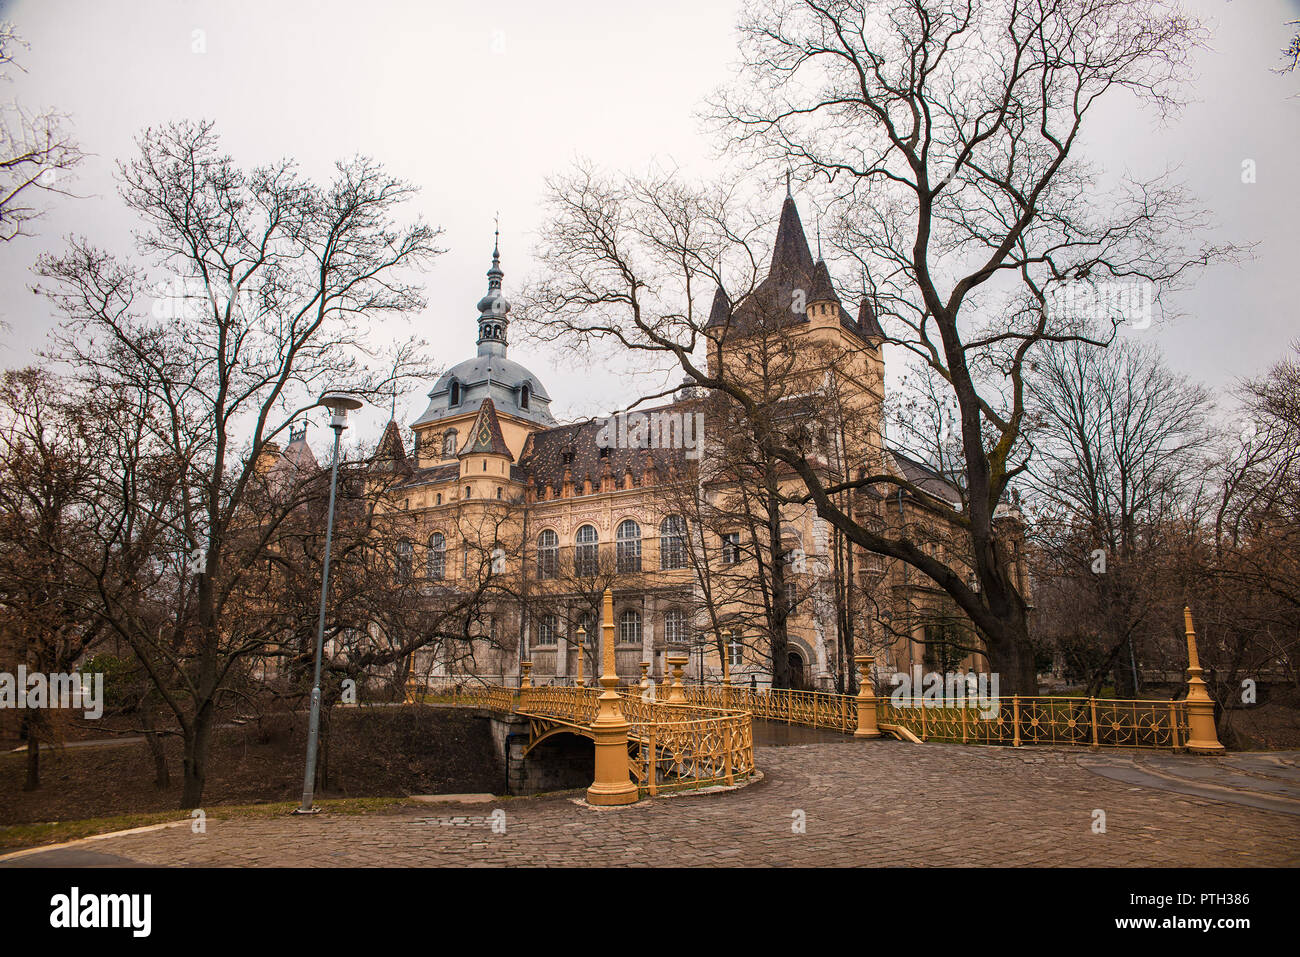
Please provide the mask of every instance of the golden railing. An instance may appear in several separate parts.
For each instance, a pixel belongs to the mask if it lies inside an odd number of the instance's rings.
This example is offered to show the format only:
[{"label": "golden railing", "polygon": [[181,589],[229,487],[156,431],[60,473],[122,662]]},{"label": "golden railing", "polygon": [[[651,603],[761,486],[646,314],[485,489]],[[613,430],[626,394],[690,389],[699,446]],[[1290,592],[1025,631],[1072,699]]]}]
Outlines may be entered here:
[{"label": "golden railing", "polygon": [[1189,728],[1185,702],[1081,698],[1012,696],[1000,698],[995,706],[939,707],[927,706],[919,699],[905,699],[899,704],[884,696],[877,701],[878,723],[904,727],[921,740],[1015,746],[1040,745],[1137,748],[1179,750],[1188,742]]},{"label": "golden railing", "polygon": [[645,699],[635,690],[621,692],[620,708],[629,725],[629,765],[632,776],[638,787],[653,796],[659,792],[717,785],[729,785],[748,778],[755,770],[751,713],[741,709],[709,706],[701,703],[678,703]]},{"label": "golden railing", "polygon": [[[755,771],[751,714],[746,711],[691,703],[683,704],[646,700],[634,689],[620,693],[619,707],[628,726],[629,771],[638,788],[652,795],[668,791],[732,784],[745,780]],[[589,727],[596,718],[600,690],[572,687],[539,687],[519,689],[487,688],[485,707],[498,713],[511,712],[530,717],[546,718],[577,727]]]},{"label": "golden railing", "polygon": [[[1065,697],[1002,696],[994,707],[934,707],[917,698],[898,705],[888,696],[876,698],[877,724],[903,728],[922,741],[1016,746],[1037,744],[1041,745],[1139,748],[1177,750],[1185,746],[1190,734],[1185,702]],[[852,696],[824,692],[695,686],[684,689],[689,702],[748,710],[756,717],[798,725],[852,733],[857,727],[857,700]]]},{"label": "golden railing", "polygon": [[684,689],[688,702],[711,706],[749,711],[754,717],[804,726],[853,733],[857,726],[857,699],[853,696],[833,693],[782,689],[753,690],[748,688],[719,686],[689,686]]},{"label": "golden railing", "polygon": [[526,715],[548,717],[584,727],[590,726],[597,715],[600,688],[562,687],[538,687],[514,690],[515,700],[513,710]]},{"label": "golden railing", "polygon": [[[814,691],[766,690],[721,686],[686,686],[684,704],[642,700],[635,690],[622,692],[621,709],[631,726],[630,747],[635,744],[634,776],[645,790],[663,790],[673,775],[656,772],[654,787],[646,767],[652,737],[656,766],[663,765],[665,752],[675,756],[672,764],[685,782],[716,782],[727,777],[725,753],[729,751],[732,777],[753,771],[752,722],[739,720],[741,715],[852,734],[857,726],[857,699],[853,696]],[[1190,732],[1186,702],[1067,697],[1004,696],[991,708],[926,705],[921,698],[895,700],[883,695],[876,699],[877,724],[903,730],[921,741],[1011,746],[1039,745],[1181,750],[1188,744]],[[599,691],[593,688],[541,687],[521,690],[487,687],[449,690],[436,695],[436,699],[503,712],[512,710],[587,727],[595,717]]]},{"label": "golden railing", "polygon": [[[674,701],[645,700],[635,688],[620,691],[619,710],[631,728],[628,734],[632,776],[650,792],[685,781],[688,785],[732,780],[753,771],[752,717],[853,734],[860,739],[873,739],[882,731],[917,740],[1019,746],[1028,744],[1181,750],[1210,754],[1222,752],[1215,725],[1214,705],[1205,688],[1190,608],[1183,608],[1188,657],[1188,694],[1183,701],[1132,700],[1011,695],[987,704],[948,705],[919,698],[897,699],[871,692],[872,655],[854,656],[864,688],[858,696],[812,691],[760,690],[729,685],[682,687],[682,668],[687,658],[668,656],[674,677],[660,686]],[[598,730],[614,734],[595,734],[606,758],[603,766],[611,778],[622,777],[621,763],[607,760],[624,732],[608,701],[601,712],[596,689],[530,686],[531,662],[522,662],[521,689],[495,687],[454,690],[453,701],[541,716],[589,729],[599,712]],[[605,674],[600,681],[615,689],[612,593],[605,590]],[[631,786],[613,781],[597,795],[621,797]]]}]

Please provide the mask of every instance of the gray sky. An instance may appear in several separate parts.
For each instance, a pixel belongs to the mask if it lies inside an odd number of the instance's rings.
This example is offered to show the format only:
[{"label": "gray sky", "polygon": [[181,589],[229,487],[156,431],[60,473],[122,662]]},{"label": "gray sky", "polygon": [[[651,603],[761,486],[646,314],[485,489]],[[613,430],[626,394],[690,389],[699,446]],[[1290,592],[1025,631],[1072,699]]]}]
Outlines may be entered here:
[{"label": "gray sky", "polygon": [[[85,199],[54,198],[36,236],[0,247],[0,316],[13,330],[0,352],[5,367],[27,362],[54,320],[46,302],[28,292],[34,258],[74,231],[109,249],[127,252],[132,222],[115,194],[112,164],[133,152],[133,136],[145,126],[183,117],[215,119],[225,147],[245,167],[287,155],[324,180],[334,159],[364,151],[424,188],[415,205],[428,221],[444,226],[447,249],[426,276],[429,306],[409,327],[432,342],[440,362],[449,365],[474,353],[476,302],[486,288],[494,214],[500,210],[506,295],[529,274],[544,178],[585,155],[606,168],[643,170],[652,161],[706,175],[717,168],[695,116],[706,94],[729,77],[735,55],[734,0],[658,0],[652,5],[586,0],[467,2],[187,0],[0,0],[0,17],[12,20],[32,47],[22,59],[28,72],[0,92],[30,108],[52,106],[70,114],[76,137],[90,156],[72,185]],[[1155,129],[1146,115],[1111,110],[1087,140],[1089,155],[1109,170],[1152,175],[1172,165],[1218,221],[1221,239],[1259,243],[1253,261],[1211,268],[1177,303],[1186,316],[1163,328],[1127,333],[1158,338],[1173,368],[1217,388],[1262,371],[1300,334],[1294,288],[1300,256],[1300,203],[1294,177],[1300,166],[1300,74],[1272,74],[1289,34],[1284,22],[1300,18],[1300,0],[1189,0],[1187,7],[1214,21],[1212,47],[1199,57],[1193,103],[1171,127]],[[613,409],[635,391],[615,370],[594,369],[516,342],[510,354],[543,378],[560,419]],[[407,396],[397,415],[406,424],[423,410],[426,387]],[[1254,160],[1256,183],[1242,183],[1244,160]],[[377,430],[381,416],[375,410],[361,424]],[[197,29],[207,52],[194,52]],[[773,184],[773,217],[781,195]]]}]

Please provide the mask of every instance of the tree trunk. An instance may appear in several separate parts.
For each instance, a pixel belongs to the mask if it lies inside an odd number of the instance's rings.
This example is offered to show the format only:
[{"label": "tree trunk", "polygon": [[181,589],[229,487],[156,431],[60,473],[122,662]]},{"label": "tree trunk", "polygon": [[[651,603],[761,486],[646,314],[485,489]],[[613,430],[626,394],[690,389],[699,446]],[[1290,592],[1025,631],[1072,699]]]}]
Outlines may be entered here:
[{"label": "tree trunk", "polygon": [[188,809],[199,807],[204,789],[206,778],[206,764],[210,748],[213,725],[213,715],[210,702],[200,707],[190,728],[184,735],[183,782],[181,808]]},{"label": "tree trunk", "polygon": [[31,791],[39,789],[40,785],[39,769],[40,743],[38,738],[29,725],[27,744],[26,777],[24,785],[24,791]]},{"label": "tree trunk", "polygon": [[991,672],[999,675],[999,694],[1035,696],[1038,692],[1036,667],[1033,650],[1028,637],[1027,624],[1023,616],[1013,615],[1013,619],[999,635],[986,635],[986,652]]},{"label": "tree trunk", "polygon": [[144,734],[146,745],[154,762],[154,784],[157,789],[162,790],[170,787],[170,778],[165,751],[161,738],[156,732],[149,731]]}]

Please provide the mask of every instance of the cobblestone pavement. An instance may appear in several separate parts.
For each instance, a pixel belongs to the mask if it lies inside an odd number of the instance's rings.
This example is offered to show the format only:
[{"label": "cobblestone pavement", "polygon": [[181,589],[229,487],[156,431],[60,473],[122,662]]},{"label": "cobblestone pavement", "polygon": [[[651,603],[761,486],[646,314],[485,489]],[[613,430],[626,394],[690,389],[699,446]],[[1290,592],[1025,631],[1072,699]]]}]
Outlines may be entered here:
[{"label": "cobblestone pavement", "polygon": [[[99,840],[92,849],[113,864],[274,866],[387,865],[786,865],[1235,866],[1300,864],[1300,829],[1293,814],[1146,787],[1108,777],[1083,765],[1099,756],[1076,752],[841,740],[760,749],[761,780],[737,791],[646,800],[625,808],[597,810],[576,802],[572,795],[506,800],[470,805],[439,804],[382,814],[208,820],[205,835],[184,826]],[[19,865],[91,863],[71,848],[17,859]],[[492,813],[505,811],[505,833],[493,833]],[[1094,812],[1105,811],[1105,833],[1094,833]],[[1197,762],[1195,757],[1166,756],[1174,762]]]}]

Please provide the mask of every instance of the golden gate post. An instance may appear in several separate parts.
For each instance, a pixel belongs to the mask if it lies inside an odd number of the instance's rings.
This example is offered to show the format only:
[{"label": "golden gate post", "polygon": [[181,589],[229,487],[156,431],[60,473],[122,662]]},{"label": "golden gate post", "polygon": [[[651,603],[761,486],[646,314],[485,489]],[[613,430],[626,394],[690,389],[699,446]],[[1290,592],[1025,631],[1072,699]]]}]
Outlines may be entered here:
[{"label": "golden gate post", "polygon": [[877,725],[877,700],[870,671],[875,656],[867,655],[857,655],[854,659],[860,671],[859,692],[856,699],[857,709],[857,727],[853,737],[866,739],[882,737]]},{"label": "golden gate post", "polygon": [[595,779],[586,796],[590,804],[601,806],[624,805],[638,801],[638,788],[631,780],[628,762],[628,734],[630,726],[622,714],[617,687],[618,679],[616,673],[612,593],[608,588],[604,591],[603,609],[602,648],[603,672],[598,680],[603,689],[598,701],[598,712],[592,728],[595,745]]},{"label": "golden gate post", "polygon": [[680,654],[666,655],[666,660],[671,670],[672,680],[669,686],[666,701],[670,703],[686,703],[686,698],[683,679],[684,668],[689,660],[688,656]]},{"label": "golden gate post", "polygon": [[1207,691],[1202,675],[1190,609],[1185,607],[1184,612],[1189,664],[1187,671],[1188,692],[1185,703],[1188,715],[1189,739],[1186,744],[1187,751],[1194,753],[1214,753],[1224,750],[1218,739],[1214,716],[1214,704]]}]

